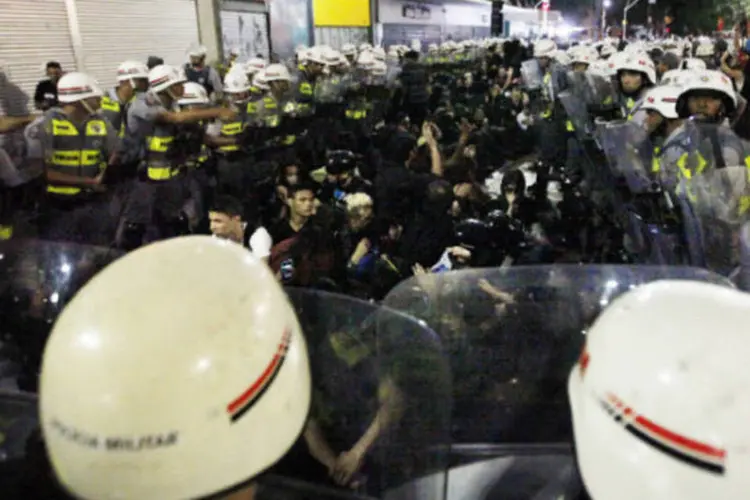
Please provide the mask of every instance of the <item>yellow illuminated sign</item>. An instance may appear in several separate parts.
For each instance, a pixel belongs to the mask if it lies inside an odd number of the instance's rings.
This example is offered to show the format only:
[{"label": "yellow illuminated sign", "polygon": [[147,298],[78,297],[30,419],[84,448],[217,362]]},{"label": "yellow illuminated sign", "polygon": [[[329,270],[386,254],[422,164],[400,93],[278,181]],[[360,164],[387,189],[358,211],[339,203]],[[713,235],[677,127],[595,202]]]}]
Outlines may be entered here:
[{"label": "yellow illuminated sign", "polygon": [[370,0],[313,0],[313,6],[314,24],[317,26],[345,26],[370,27]]}]

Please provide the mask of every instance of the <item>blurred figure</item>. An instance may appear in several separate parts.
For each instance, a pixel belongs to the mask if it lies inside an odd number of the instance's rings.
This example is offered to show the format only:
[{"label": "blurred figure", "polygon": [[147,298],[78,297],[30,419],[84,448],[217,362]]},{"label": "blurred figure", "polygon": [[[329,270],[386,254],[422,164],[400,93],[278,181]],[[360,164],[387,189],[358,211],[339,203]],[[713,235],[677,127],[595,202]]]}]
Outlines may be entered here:
[{"label": "blurred figure", "polygon": [[57,84],[63,74],[62,68],[59,62],[51,61],[46,64],[46,79],[40,81],[37,85],[35,92],[34,101],[37,109],[44,111],[58,105],[58,95]]}]

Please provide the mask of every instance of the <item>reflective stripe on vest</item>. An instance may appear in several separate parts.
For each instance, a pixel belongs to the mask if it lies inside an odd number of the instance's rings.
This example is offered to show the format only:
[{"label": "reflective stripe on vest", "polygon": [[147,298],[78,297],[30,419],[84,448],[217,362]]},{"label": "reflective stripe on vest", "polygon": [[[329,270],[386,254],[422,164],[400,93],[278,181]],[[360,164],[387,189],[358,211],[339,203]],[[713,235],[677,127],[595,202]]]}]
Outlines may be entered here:
[{"label": "reflective stripe on vest", "polygon": [[367,117],[367,110],[349,109],[345,110],[345,115],[347,119],[356,120],[361,120]]},{"label": "reflective stripe on vest", "polygon": [[575,132],[575,128],[572,122],[573,121],[567,120],[566,123],[566,131],[569,132]]},{"label": "reflective stripe on vest", "polygon": [[109,119],[112,124],[117,127],[119,123],[118,137],[122,138],[125,134],[125,117],[123,113],[123,109],[119,102],[105,95],[101,100],[101,110],[105,116]]},{"label": "reflective stripe on vest", "polygon": [[[242,133],[244,129],[244,125],[242,121],[227,123],[223,124],[220,133],[222,137],[233,137],[237,136]],[[239,150],[239,144],[232,144],[230,145],[226,145],[219,147],[219,151],[224,152],[234,152]]]},{"label": "reflective stripe on vest", "polygon": [[147,173],[149,179],[157,181],[162,181],[167,180],[175,176],[179,173],[178,169],[172,167],[167,157],[169,151],[175,139],[172,126],[159,123],[155,125],[151,136],[146,137]]},{"label": "reflective stripe on vest", "polygon": [[[105,121],[100,119],[92,119],[85,124],[85,137],[82,142],[78,128],[66,118],[51,118],[53,145],[47,168],[51,171],[69,175],[90,178],[96,178],[106,167],[106,160],[102,157],[101,148],[107,135],[107,125]],[[76,195],[83,191],[81,187],[48,184],[46,192],[63,195]]]},{"label": "reflective stripe on vest", "polygon": [[652,162],[652,168],[651,166],[652,173],[658,173],[660,170],[661,165],[659,156],[661,152],[661,150],[659,147],[655,147],[653,151]]}]

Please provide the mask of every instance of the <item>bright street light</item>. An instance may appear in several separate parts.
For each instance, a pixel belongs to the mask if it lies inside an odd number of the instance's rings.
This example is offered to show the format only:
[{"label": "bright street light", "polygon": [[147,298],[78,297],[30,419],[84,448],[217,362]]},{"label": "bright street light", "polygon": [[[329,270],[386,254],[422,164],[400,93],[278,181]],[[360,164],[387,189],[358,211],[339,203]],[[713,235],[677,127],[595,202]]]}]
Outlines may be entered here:
[{"label": "bright street light", "polygon": [[611,1],[609,0],[604,0],[603,5],[605,9],[607,9],[611,7]]}]

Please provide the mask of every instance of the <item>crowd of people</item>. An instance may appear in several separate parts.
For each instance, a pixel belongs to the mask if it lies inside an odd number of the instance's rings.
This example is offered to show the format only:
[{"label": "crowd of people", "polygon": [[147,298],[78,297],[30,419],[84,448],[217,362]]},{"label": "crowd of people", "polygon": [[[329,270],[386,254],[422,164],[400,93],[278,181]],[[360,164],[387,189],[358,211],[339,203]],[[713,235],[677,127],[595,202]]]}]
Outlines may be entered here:
[{"label": "crowd of people", "polygon": [[[231,423],[252,410],[257,423],[283,404],[286,409],[272,447],[244,470],[217,466],[178,487],[150,490],[160,472],[138,486],[132,469],[94,480],[68,441],[100,443],[66,420],[45,422],[47,435],[57,435],[50,453],[54,467],[70,490],[92,499],[118,487],[130,498],[195,496],[223,491],[266,469],[284,454],[301,432],[305,447],[276,470],[313,471],[304,478],[376,495],[436,466],[424,458],[437,435],[435,420],[414,417],[429,396],[437,401],[437,370],[417,382],[406,366],[437,369],[432,350],[396,343],[400,361],[378,376],[370,343],[347,341],[309,298],[297,302],[300,331],[278,285],[329,291],[378,302],[412,276],[425,296],[422,319],[437,331],[454,373],[468,373],[455,381],[453,400],[511,401],[527,388],[514,371],[499,368],[467,347],[466,324],[497,335],[487,345],[547,352],[515,336],[509,325],[550,324],[558,331],[586,333],[630,352],[617,331],[626,311],[652,312],[702,300],[713,312],[746,307],[744,298],[714,299],[725,292],[693,284],[652,287],[606,309],[608,300],[594,307],[605,318],[594,324],[592,311],[523,308],[523,301],[570,306],[559,294],[586,294],[558,275],[555,296],[525,282],[512,289],[482,278],[464,299],[436,308],[441,292],[432,275],[470,268],[506,268],[545,264],[652,264],[709,268],[743,286],[741,234],[750,210],[750,136],[749,81],[743,68],[750,46],[737,34],[734,40],[672,37],[654,40],[468,40],[427,46],[300,47],[293,61],[230,60],[216,69],[206,64],[206,48],[192,47],[185,67],[125,60],[117,69],[117,86],[104,90],[91,76],[48,63],[49,84],[40,84],[34,99],[42,116],[0,117],[0,132],[23,136],[1,156],[0,238],[35,237],[45,241],[106,247],[134,255],[110,266],[72,302],[56,329],[78,342],[85,323],[116,334],[104,344],[166,323],[177,308],[222,294],[243,296],[241,283],[256,281],[253,311],[237,315],[252,327],[285,331],[280,340],[262,340],[274,355],[262,378],[227,407]],[[570,398],[583,480],[592,498],[612,498],[600,458],[608,453],[581,428],[601,431],[614,422],[592,424],[593,405],[603,405],[618,425],[634,411],[621,400],[635,393],[593,394],[618,363],[602,340],[587,343],[570,377]],[[63,375],[73,341],[50,343],[41,389],[43,413],[56,411],[63,396],[92,389],[81,381],[96,380],[97,365],[81,359],[79,376]],[[632,423],[690,450],[684,462],[706,453],[705,467],[723,471],[725,451],[698,441],[704,435],[665,410],[666,428]],[[192,351],[172,353],[178,365],[204,351],[200,329],[227,318],[218,309],[195,322],[192,312],[181,315]],[[469,404],[455,408],[452,438],[472,436],[472,418],[513,419]],[[368,462],[379,439],[396,426],[401,440],[412,439],[413,449]],[[136,308],[141,294],[160,298],[164,308],[152,316],[124,318],[111,308]],[[655,479],[641,489],[636,468],[618,498],[649,498],[664,490]],[[138,446],[171,447],[179,433],[149,431]],[[185,235],[210,235],[245,246],[260,263],[241,263],[236,247]],[[353,389],[349,406],[334,402],[354,372],[370,385]],[[351,329],[368,332],[367,314],[343,310]],[[235,331],[227,363],[237,363],[247,337]],[[186,303],[176,291],[198,281],[207,285]],[[164,352],[177,338],[155,335],[148,349]],[[219,441],[235,460],[241,456],[228,430]],[[275,404],[253,409],[265,383]],[[162,470],[177,471],[185,457],[174,455]],[[312,341],[312,324],[327,332],[325,342]],[[304,348],[311,346],[312,398]],[[684,481],[704,493],[713,482]],[[519,372],[545,371],[537,359]],[[122,355],[135,364],[143,346]],[[142,415],[143,421],[159,419],[157,407]],[[141,389],[151,382],[145,378],[122,390]],[[658,299],[649,308],[641,304],[649,292]],[[658,352],[674,360],[664,339]],[[113,293],[123,300],[98,308]],[[214,386],[202,386],[199,398],[208,398]],[[210,266],[193,265],[199,252]],[[187,398],[174,403],[187,415]],[[630,385],[613,383],[614,390],[630,391]],[[105,416],[93,402],[88,411]],[[112,371],[131,369],[115,362]]]}]

